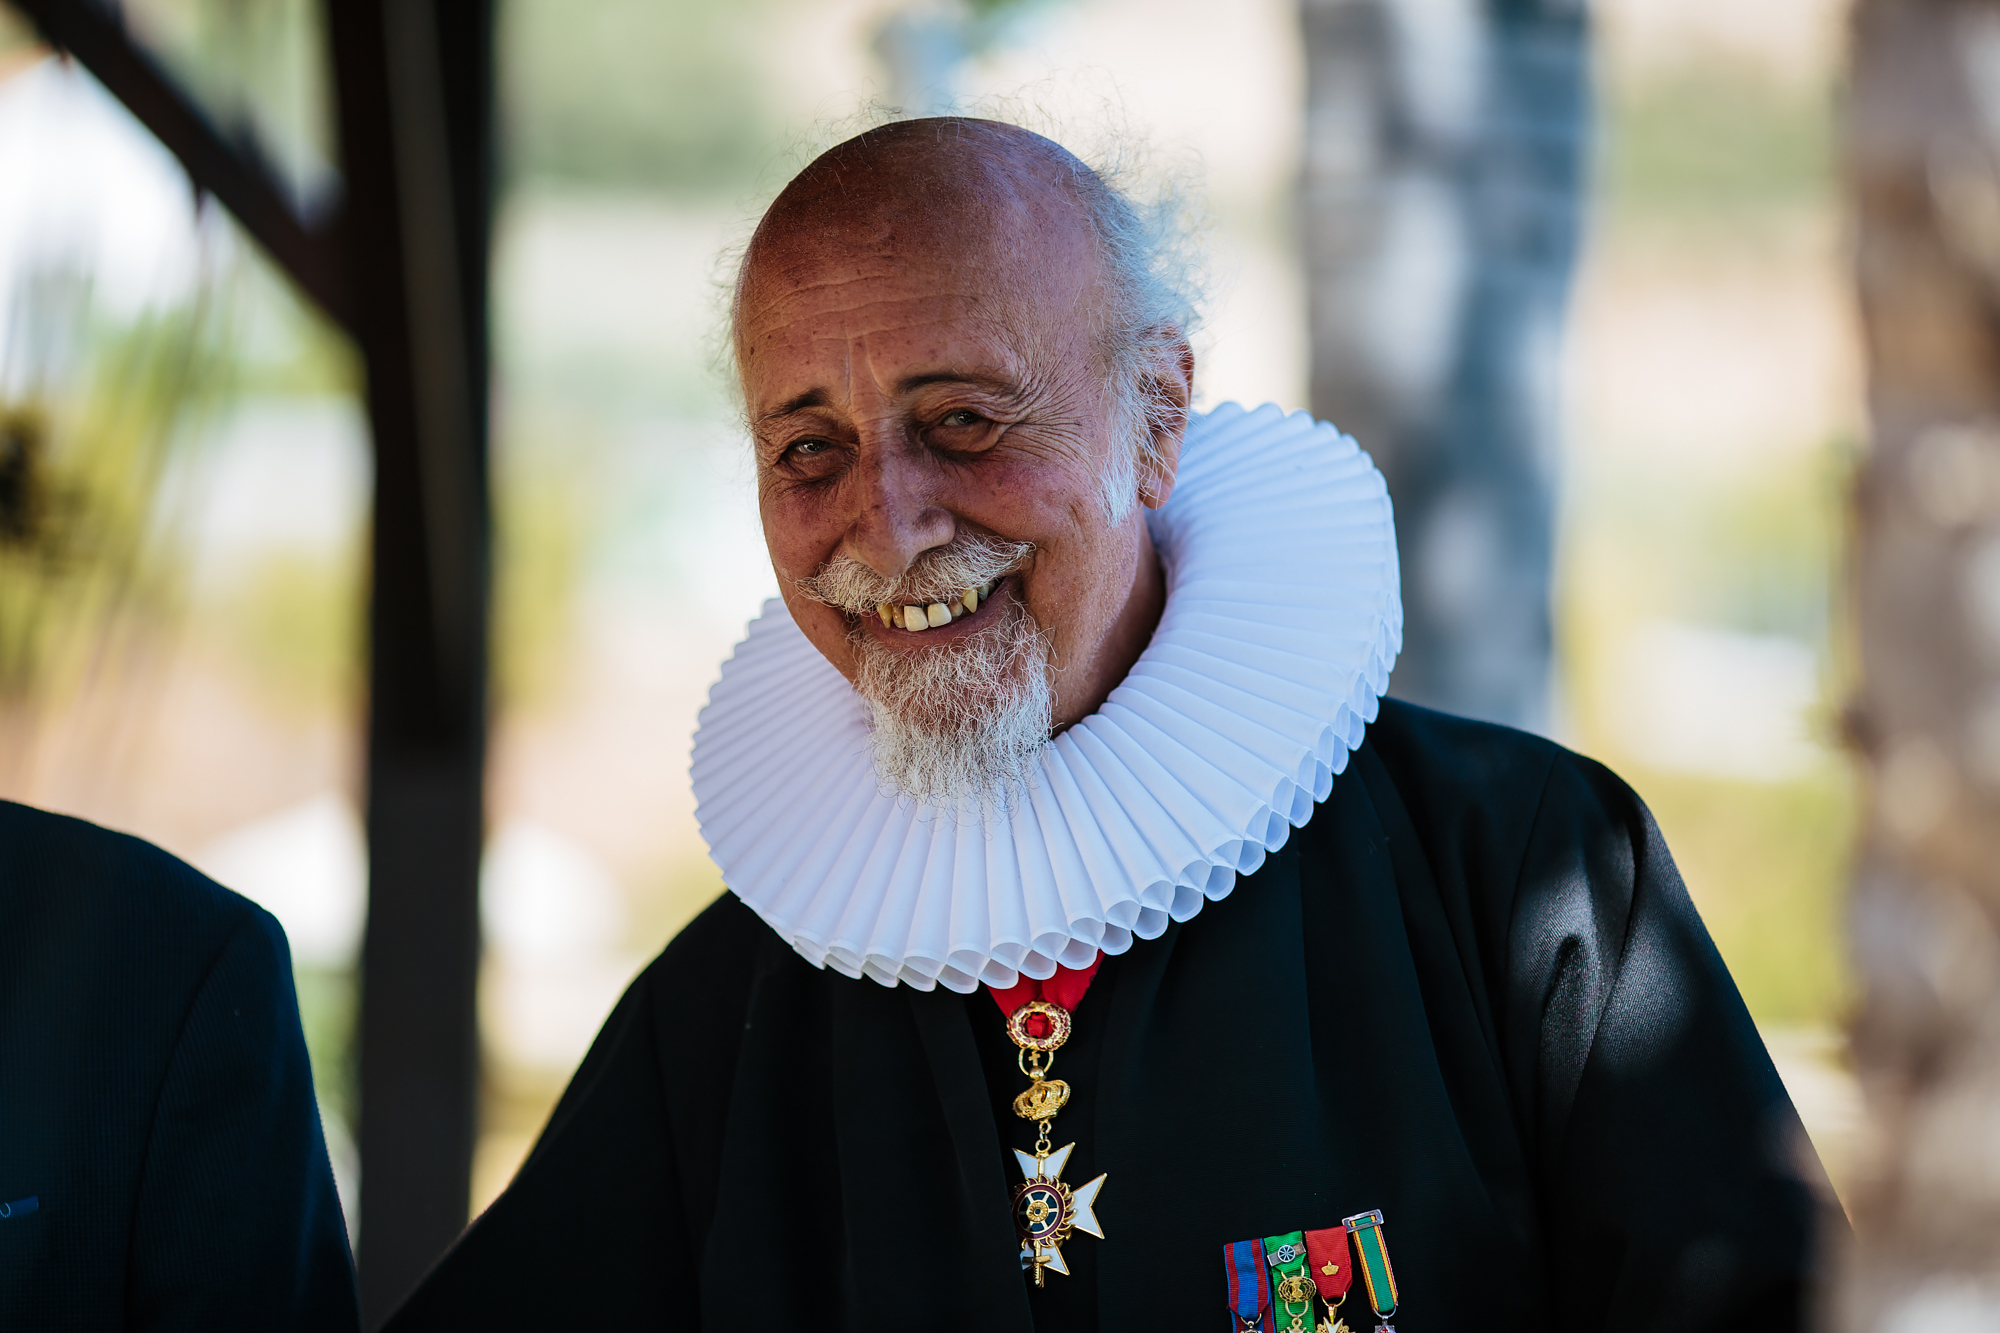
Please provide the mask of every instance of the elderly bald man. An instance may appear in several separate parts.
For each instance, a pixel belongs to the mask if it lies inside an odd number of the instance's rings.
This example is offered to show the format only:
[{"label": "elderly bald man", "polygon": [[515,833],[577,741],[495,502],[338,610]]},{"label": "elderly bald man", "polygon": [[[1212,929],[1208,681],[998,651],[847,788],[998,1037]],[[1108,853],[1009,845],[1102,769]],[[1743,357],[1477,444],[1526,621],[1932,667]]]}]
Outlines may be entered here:
[{"label": "elderly bald man", "polygon": [[692,773],[704,832],[730,891],[674,940],[619,1003],[519,1175],[399,1314],[393,1327],[1024,1329],[1311,1329],[1319,1321],[1435,1329],[1760,1328],[1795,1325],[1810,1262],[1816,1164],[1766,1054],[1641,802],[1607,770],[1543,740],[1381,699],[1400,635],[1393,528],[1380,474],[1338,431],[1273,408],[1192,413],[1191,301],[1171,228],[1051,141],[995,122],[939,118],[887,125],[835,147],[794,179],[761,220],[741,269],[734,334],[769,550],[782,590],[725,667],[698,732]]}]

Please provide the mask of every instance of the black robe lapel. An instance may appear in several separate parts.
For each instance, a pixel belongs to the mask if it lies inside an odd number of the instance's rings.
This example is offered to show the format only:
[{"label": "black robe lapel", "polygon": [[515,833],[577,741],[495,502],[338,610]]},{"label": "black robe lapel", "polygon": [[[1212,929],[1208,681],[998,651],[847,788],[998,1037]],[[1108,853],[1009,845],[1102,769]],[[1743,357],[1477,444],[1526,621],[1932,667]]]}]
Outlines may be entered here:
[{"label": "black robe lapel", "polygon": [[1010,1183],[1001,1173],[998,1135],[977,1050],[961,996],[942,990],[927,993],[904,989],[954,1151],[955,1215],[951,1220],[969,1248],[957,1275],[974,1305],[967,1320],[952,1326],[966,1329],[1027,1330],[1034,1327],[1017,1255],[1019,1247],[1009,1211]]},{"label": "black robe lapel", "polygon": [[[1327,1098],[1320,1135],[1342,1149],[1328,1179],[1327,1205],[1305,1227],[1326,1226],[1366,1209],[1383,1209],[1399,1287],[1411,1321],[1464,1297],[1455,1275],[1479,1272],[1508,1275],[1510,1302],[1494,1304],[1492,1329],[1541,1327],[1533,1315],[1518,1323],[1525,1294],[1530,1312],[1539,1290],[1539,1256],[1521,1228],[1507,1224],[1525,1201],[1510,1187],[1498,1198],[1493,1189],[1523,1180],[1510,1115],[1492,1077],[1482,1085],[1476,1076],[1495,1067],[1482,1016],[1466,981],[1465,963],[1452,951],[1449,918],[1432,877],[1406,855],[1392,854],[1396,832],[1408,839],[1408,819],[1400,805],[1379,808],[1364,779],[1371,755],[1336,781],[1333,794],[1294,841],[1307,872],[1299,886],[1306,946],[1311,955],[1310,1022]],[[1352,1326],[1366,1313],[1366,1295],[1356,1292],[1346,1307]]]},{"label": "black robe lapel", "polygon": [[1335,1167],[1323,1130],[1323,1097],[1313,1057],[1297,857],[1288,846],[1227,899],[1204,906],[1198,918],[1132,950],[1119,969],[1100,1077],[1096,1123],[1100,1168],[1110,1174],[1098,1210],[1108,1236],[1100,1255],[1099,1317],[1106,1333],[1221,1322],[1222,1247],[1235,1240],[1339,1221],[1329,1190]]}]

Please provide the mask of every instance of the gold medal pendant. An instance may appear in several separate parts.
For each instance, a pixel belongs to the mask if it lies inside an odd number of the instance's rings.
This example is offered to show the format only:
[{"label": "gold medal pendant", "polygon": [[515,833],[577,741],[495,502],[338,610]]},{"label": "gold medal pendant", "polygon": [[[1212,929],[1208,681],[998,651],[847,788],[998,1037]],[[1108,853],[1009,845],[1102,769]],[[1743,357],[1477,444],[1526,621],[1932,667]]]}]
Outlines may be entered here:
[{"label": "gold medal pendant", "polygon": [[1274,1295],[1279,1304],[1279,1312],[1290,1321],[1284,1328],[1284,1333],[1314,1333],[1312,1315],[1313,1300],[1317,1293],[1310,1278],[1303,1273],[1280,1277],[1274,1287]]},{"label": "gold medal pendant", "polygon": [[1074,1189],[1061,1180],[1062,1172],[1075,1144],[1051,1150],[1048,1126],[1070,1097],[1066,1082],[1048,1077],[1055,1051],[1066,1041],[1072,1028],[1069,1012],[1042,999],[1022,1005],[1007,1020],[1008,1035],[1020,1049],[1017,1061],[1031,1083],[1013,1102],[1017,1116],[1037,1123],[1038,1133],[1034,1153],[1014,1150],[1025,1179],[1013,1191],[1013,1215],[1021,1245],[1021,1267],[1032,1268],[1036,1286],[1044,1286],[1044,1269],[1068,1275],[1061,1247],[1077,1229],[1102,1239],[1104,1235],[1093,1208],[1108,1172]]}]

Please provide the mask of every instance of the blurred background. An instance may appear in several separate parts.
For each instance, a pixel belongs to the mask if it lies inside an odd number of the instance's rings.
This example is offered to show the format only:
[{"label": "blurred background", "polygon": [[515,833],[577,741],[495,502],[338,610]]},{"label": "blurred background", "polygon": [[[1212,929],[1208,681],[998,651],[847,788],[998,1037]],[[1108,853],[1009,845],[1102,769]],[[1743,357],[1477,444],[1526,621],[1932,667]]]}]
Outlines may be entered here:
[{"label": "blurred background", "polygon": [[[1312,106],[1326,105],[1300,8],[1286,0],[1060,0],[927,6],[856,0],[505,0],[499,11],[500,188],[493,255],[495,623],[480,1000],[484,1056],[472,1208],[503,1188],[622,986],[721,886],[695,830],[685,768],[696,713],[721,661],[774,583],[755,523],[750,470],[718,359],[724,253],[793,170],[872,101],[928,109],[958,99],[1021,118],[1084,151],[1136,141],[1154,173],[1198,179],[1206,198],[1213,299],[1197,343],[1200,402],[1325,404],[1313,357],[1318,265],[1300,195]],[[1536,382],[1549,410],[1532,465],[1550,512],[1552,643],[1522,711],[1484,710],[1538,728],[1618,769],[1651,805],[1835,1178],[1843,1184],[1860,1112],[1838,1031],[1851,995],[1840,921],[1856,800],[1831,719],[1852,670],[1838,587],[1848,477],[1862,434],[1859,361],[1831,148],[1843,15],[1834,0],[1600,0],[1590,9],[1573,275],[1559,254]],[[119,103],[0,6],[0,793],[149,837],[271,908],[289,932],[322,1106],[354,1227],[354,980],[368,878],[360,811],[369,447],[355,355]],[[334,179],[324,37],[309,0],[124,0],[126,23],[220,120],[251,124],[302,215],[322,205]],[[1484,566],[1478,546],[1427,539],[1418,554],[1395,466],[1411,596],[1444,595]],[[1449,54],[1452,4],[1408,2],[1405,18]]]}]

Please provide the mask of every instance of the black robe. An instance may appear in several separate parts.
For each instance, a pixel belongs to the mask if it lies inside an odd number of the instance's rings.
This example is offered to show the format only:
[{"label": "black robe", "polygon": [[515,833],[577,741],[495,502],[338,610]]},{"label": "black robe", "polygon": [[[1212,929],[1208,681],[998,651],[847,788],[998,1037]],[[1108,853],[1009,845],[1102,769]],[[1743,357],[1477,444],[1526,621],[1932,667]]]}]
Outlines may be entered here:
[{"label": "black robe", "polygon": [[345,1228],[322,1134],[284,934],[273,916],[140,839],[0,801],[0,1330],[355,1330],[360,1322]]},{"label": "black robe", "polygon": [[[1224,1245],[1381,1209],[1401,1294],[1401,1332],[1795,1327],[1811,1264],[1819,1169],[1773,1067],[1642,803],[1607,770],[1543,740],[1390,702],[1308,825],[1226,898],[1102,967],[1056,1069],[1075,1089],[1052,1140],[1078,1144],[1066,1181],[1109,1173],[1096,1205],[1107,1239],[1076,1234],[1063,1249],[1074,1271],[1036,1292],[1018,1267],[1008,1150],[1032,1141],[1004,1104],[1022,1086],[992,998],[878,986],[813,969],[732,896],[708,908],[633,985],[608,1021],[519,1175],[391,1322],[396,1333],[463,1328],[1225,1329]],[[1365,1331],[1366,1297],[1354,1295],[1342,1314]]]}]

